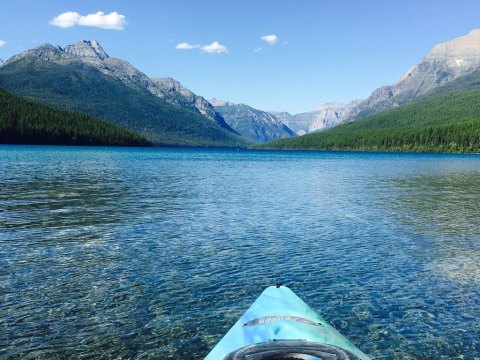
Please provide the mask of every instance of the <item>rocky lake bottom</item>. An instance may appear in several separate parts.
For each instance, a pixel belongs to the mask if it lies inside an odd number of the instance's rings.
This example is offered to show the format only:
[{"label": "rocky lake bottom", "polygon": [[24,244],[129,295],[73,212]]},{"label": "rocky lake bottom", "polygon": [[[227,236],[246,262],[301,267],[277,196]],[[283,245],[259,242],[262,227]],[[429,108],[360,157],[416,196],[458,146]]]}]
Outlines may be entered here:
[{"label": "rocky lake bottom", "polygon": [[0,146],[0,354],[0,358],[48,359],[65,358],[202,359],[266,287],[279,282],[286,284],[363,351],[378,359],[480,359],[480,191],[480,155],[401,154],[326,152],[279,152],[145,148],[141,149],[28,146]]}]

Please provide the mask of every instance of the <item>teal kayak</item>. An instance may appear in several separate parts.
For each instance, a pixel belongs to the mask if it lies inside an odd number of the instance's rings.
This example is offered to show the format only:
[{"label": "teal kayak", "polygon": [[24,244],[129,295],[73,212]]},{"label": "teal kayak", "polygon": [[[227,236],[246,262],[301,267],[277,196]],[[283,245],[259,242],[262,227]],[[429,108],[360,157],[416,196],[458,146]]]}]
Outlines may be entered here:
[{"label": "teal kayak", "polygon": [[269,287],[265,290],[220,341],[207,356],[204,360],[260,360],[289,359],[358,360],[366,360],[371,359],[337,331],[324,319],[313,310],[292,291],[287,287],[278,285]]}]

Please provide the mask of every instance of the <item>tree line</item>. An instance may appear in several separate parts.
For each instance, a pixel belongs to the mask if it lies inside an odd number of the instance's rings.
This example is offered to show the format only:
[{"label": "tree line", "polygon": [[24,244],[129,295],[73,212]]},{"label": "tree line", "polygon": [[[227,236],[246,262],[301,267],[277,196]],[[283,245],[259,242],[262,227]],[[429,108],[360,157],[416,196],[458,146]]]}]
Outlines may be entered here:
[{"label": "tree line", "polygon": [[0,143],[7,144],[44,144],[67,145],[100,145],[123,146],[148,146],[152,144],[142,136],[138,134],[94,117],[78,113],[57,109],[13,95],[0,88]]},{"label": "tree line", "polygon": [[280,149],[358,150],[375,151],[449,152],[480,153],[480,89],[471,90],[457,90],[446,93],[434,93],[396,109],[387,111],[324,131],[299,137],[275,141],[263,146],[267,148]]}]

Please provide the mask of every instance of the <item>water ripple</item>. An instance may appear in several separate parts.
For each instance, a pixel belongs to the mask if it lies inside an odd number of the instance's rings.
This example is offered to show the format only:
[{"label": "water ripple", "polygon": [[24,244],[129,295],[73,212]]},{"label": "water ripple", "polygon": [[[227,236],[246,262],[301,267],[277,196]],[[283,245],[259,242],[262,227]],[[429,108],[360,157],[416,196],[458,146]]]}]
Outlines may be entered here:
[{"label": "water ripple", "polygon": [[0,151],[0,358],[49,359],[69,358],[202,359],[265,287],[279,281],[287,284],[344,334],[371,356],[388,359],[479,359],[480,269],[480,157],[474,156],[242,151],[163,149],[131,149],[1,146]]}]

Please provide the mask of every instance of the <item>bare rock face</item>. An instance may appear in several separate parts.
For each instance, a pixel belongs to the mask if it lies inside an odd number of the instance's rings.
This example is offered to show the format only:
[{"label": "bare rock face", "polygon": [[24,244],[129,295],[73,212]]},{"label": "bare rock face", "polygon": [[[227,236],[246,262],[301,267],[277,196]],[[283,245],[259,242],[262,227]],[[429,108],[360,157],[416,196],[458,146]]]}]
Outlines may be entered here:
[{"label": "bare rock face", "polygon": [[329,103],[322,105],[315,110],[310,112],[291,115],[285,112],[283,116],[278,115],[282,120],[286,124],[299,135],[303,135],[309,133],[328,129],[335,126],[344,121],[352,110],[352,108],[358,104],[358,100],[347,104],[335,102]]},{"label": "bare rock face", "polygon": [[211,103],[202,97],[195,94],[191,91],[183,86],[181,83],[174,79],[169,77],[157,78],[152,79],[157,87],[162,91],[165,99],[169,99],[173,104],[193,109],[201,113],[202,115],[215,122],[224,128],[231,128],[227,124],[222,116]]},{"label": "bare rock face", "polygon": [[88,41],[84,40],[75,44],[67,46],[64,50],[67,53],[92,61],[93,63],[97,63],[106,59],[109,57],[98,42],[96,40]]},{"label": "bare rock face", "polygon": [[292,115],[286,112],[273,112],[274,115],[284,123],[298,135],[300,136],[308,133],[322,131],[334,127],[347,119],[349,115],[358,105],[363,100],[355,100],[347,104],[335,102],[327,103],[318,107],[316,110],[308,112]]},{"label": "bare rock face", "polygon": [[208,100],[214,107],[221,106],[233,106],[236,105],[232,102],[227,101],[219,100],[215,98],[213,98]]},{"label": "bare rock face", "polygon": [[457,78],[468,74],[480,68],[480,28],[472,31],[467,35],[436,45],[420,63],[413,66],[393,85],[383,86],[373,91],[367,99],[354,101],[348,104],[330,103],[324,104],[314,111],[295,115],[282,116],[282,121],[299,135],[316,131],[327,129],[342,123],[351,121],[402,105],[444,84]]},{"label": "bare rock face", "polygon": [[24,52],[9,59],[7,63],[31,56],[64,65],[70,63],[79,61],[93,66],[104,74],[117,78],[126,85],[136,90],[143,91],[147,91],[169,103],[179,106],[189,108],[201,114],[221,127],[231,132],[235,132],[229,127],[221,116],[208,101],[186,89],[173,79],[164,80],[153,80],[126,61],[109,56],[102,47],[96,40],[88,41],[84,40],[68,46],[63,49],[58,46],[53,46],[49,44],[45,44],[31,50]]},{"label": "bare rock face", "polygon": [[432,59],[447,61],[451,67],[466,67],[470,64],[478,64],[480,57],[480,29],[474,29],[467,35],[436,45],[427,56],[426,59]]},{"label": "bare rock face", "polygon": [[62,48],[58,46],[54,46],[50,44],[45,44],[36,48],[22,52],[22,53],[15,55],[6,61],[5,64],[8,64],[24,58],[35,57],[43,60],[48,61],[54,62],[60,64],[65,64],[73,61],[73,56],[66,56]]},{"label": "bare rock face", "polygon": [[116,58],[108,56],[100,45],[96,40],[88,41],[84,40],[72,45],[67,46],[64,51],[67,54],[74,56],[76,61],[82,61],[94,66],[106,75],[112,76],[120,80],[126,85],[138,90],[146,90],[159,97],[167,101],[165,94],[156,85],[153,80],[126,61]]},{"label": "bare rock face", "polygon": [[472,72],[480,67],[480,28],[472,31],[467,35],[436,45],[424,59],[418,64],[412,67],[393,85],[381,87],[373,92],[369,98],[359,104],[350,113],[347,117],[347,121],[359,118],[402,105],[448,82]]},{"label": "bare rock face", "polygon": [[231,127],[241,135],[253,142],[258,143],[267,142],[273,140],[295,136],[295,132],[293,131],[272,113],[267,112],[256,109],[244,104],[234,104],[230,102],[217,100],[212,101],[219,105],[215,107],[221,114],[230,127]]},{"label": "bare rock face", "polygon": [[316,109],[313,113],[313,119],[307,131],[311,132],[319,130],[327,129],[336,125],[343,119],[348,110],[347,104],[339,103],[334,102],[325,104]]}]

